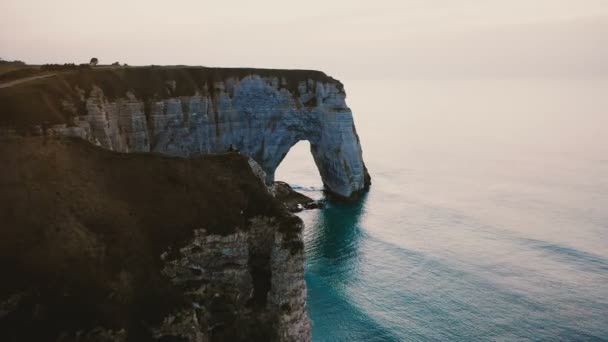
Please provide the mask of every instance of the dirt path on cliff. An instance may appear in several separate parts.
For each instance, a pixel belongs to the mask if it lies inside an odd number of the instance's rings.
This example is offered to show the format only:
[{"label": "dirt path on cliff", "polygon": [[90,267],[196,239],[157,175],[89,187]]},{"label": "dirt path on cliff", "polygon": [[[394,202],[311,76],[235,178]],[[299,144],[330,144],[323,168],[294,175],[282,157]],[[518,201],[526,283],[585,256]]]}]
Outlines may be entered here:
[{"label": "dirt path on cliff", "polygon": [[10,87],[24,83],[35,80],[49,77],[54,76],[56,75],[54,74],[45,74],[47,75],[42,75],[36,76],[20,79],[15,80],[4,83],[0,83],[0,89]]}]

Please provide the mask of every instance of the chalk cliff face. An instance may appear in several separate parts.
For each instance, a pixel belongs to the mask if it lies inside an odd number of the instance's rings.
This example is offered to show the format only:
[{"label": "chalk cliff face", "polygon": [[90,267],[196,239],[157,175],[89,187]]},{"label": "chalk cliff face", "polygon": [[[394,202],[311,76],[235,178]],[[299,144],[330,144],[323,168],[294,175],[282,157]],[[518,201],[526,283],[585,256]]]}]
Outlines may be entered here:
[{"label": "chalk cliff face", "polygon": [[6,273],[0,286],[0,341],[311,341],[311,325],[307,314],[301,220],[282,209],[249,167],[247,158],[234,154],[187,159],[148,154],[123,154],[105,150],[78,139],[29,138],[0,139],[0,222],[0,265]]},{"label": "chalk cliff face", "polygon": [[[172,155],[185,156],[225,152],[232,146],[259,163],[266,173],[268,184],[273,183],[275,170],[293,145],[303,139],[311,143],[311,151],[323,181],[329,192],[344,198],[354,198],[369,185],[369,177],[362,158],[362,152],[351,112],[345,102],[345,93],[341,83],[319,72],[256,70],[207,69],[179,70],[187,73],[189,77],[150,69],[140,84],[132,81],[134,70],[107,80],[101,72],[93,72],[87,84],[80,84],[79,79],[67,77],[59,81],[74,94],[70,97],[63,95],[59,110],[71,112],[65,126],[54,126],[53,130],[62,134],[81,136],[111,150],[125,152],[159,152]],[[155,82],[157,89],[150,90],[144,82]],[[108,82],[118,83],[123,92],[116,92],[117,84],[108,86]],[[215,77],[208,77],[211,72],[216,72]]]}]

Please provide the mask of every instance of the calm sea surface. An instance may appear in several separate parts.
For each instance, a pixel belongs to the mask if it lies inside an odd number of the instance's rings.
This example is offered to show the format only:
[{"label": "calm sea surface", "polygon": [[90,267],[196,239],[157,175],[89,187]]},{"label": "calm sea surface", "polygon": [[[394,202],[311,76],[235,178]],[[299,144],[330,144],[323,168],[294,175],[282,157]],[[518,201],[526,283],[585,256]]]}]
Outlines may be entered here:
[{"label": "calm sea surface", "polygon": [[[563,340],[608,340],[608,79],[581,80],[379,81],[346,81],[347,101],[352,109],[373,183],[371,191],[359,204],[351,205],[329,203],[325,209],[304,212],[309,306],[315,341]],[[321,182],[306,141],[293,147],[276,174],[278,180],[285,180],[310,197],[321,198]]]}]

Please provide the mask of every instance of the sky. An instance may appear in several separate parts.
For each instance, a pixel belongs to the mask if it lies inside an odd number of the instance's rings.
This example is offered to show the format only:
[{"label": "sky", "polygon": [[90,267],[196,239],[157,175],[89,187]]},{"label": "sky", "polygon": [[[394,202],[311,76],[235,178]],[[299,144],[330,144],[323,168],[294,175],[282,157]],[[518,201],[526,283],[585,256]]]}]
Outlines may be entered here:
[{"label": "sky", "polygon": [[356,79],[470,77],[567,77],[608,75],[608,0],[309,0],[305,1],[271,0],[230,0],[218,1],[196,0],[103,0],[1,0],[0,5],[0,57],[35,63],[87,62],[94,55],[103,64],[117,61],[134,65],[174,65],[181,64],[215,66],[319,69],[337,77]]}]

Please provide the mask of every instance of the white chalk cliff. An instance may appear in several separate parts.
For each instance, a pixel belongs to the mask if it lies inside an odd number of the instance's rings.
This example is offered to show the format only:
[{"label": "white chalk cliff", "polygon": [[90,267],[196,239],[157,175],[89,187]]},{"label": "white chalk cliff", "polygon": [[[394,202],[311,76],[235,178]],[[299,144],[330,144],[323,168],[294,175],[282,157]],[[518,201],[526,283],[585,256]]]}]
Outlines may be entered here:
[{"label": "white chalk cliff", "polygon": [[[180,81],[169,77],[163,80],[166,94],[156,94],[155,98],[143,99],[136,89],[129,89],[124,95],[111,97],[105,93],[102,85],[93,83],[89,91],[79,91],[86,111],[75,117],[74,126],[55,126],[54,130],[64,134],[81,136],[109,149],[124,152],[146,152],[150,151],[181,156],[191,156],[226,152],[232,146],[259,163],[266,173],[268,184],[274,181],[274,172],[293,145],[302,140],[310,141],[311,151],[326,189],[331,193],[344,198],[356,198],[369,184],[369,177],[362,158],[362,151],[351,111],[346,104],[342,84],[320,73],[323,77],[289,80],[289,71],[284,71],[284,75],[258,74],[253,72],[245,76],[235,77],[228,76],[212,82],[200,80],[193,94],[180,95]],[[65,108],[74,108],[79,105],[64,101]]]}]

